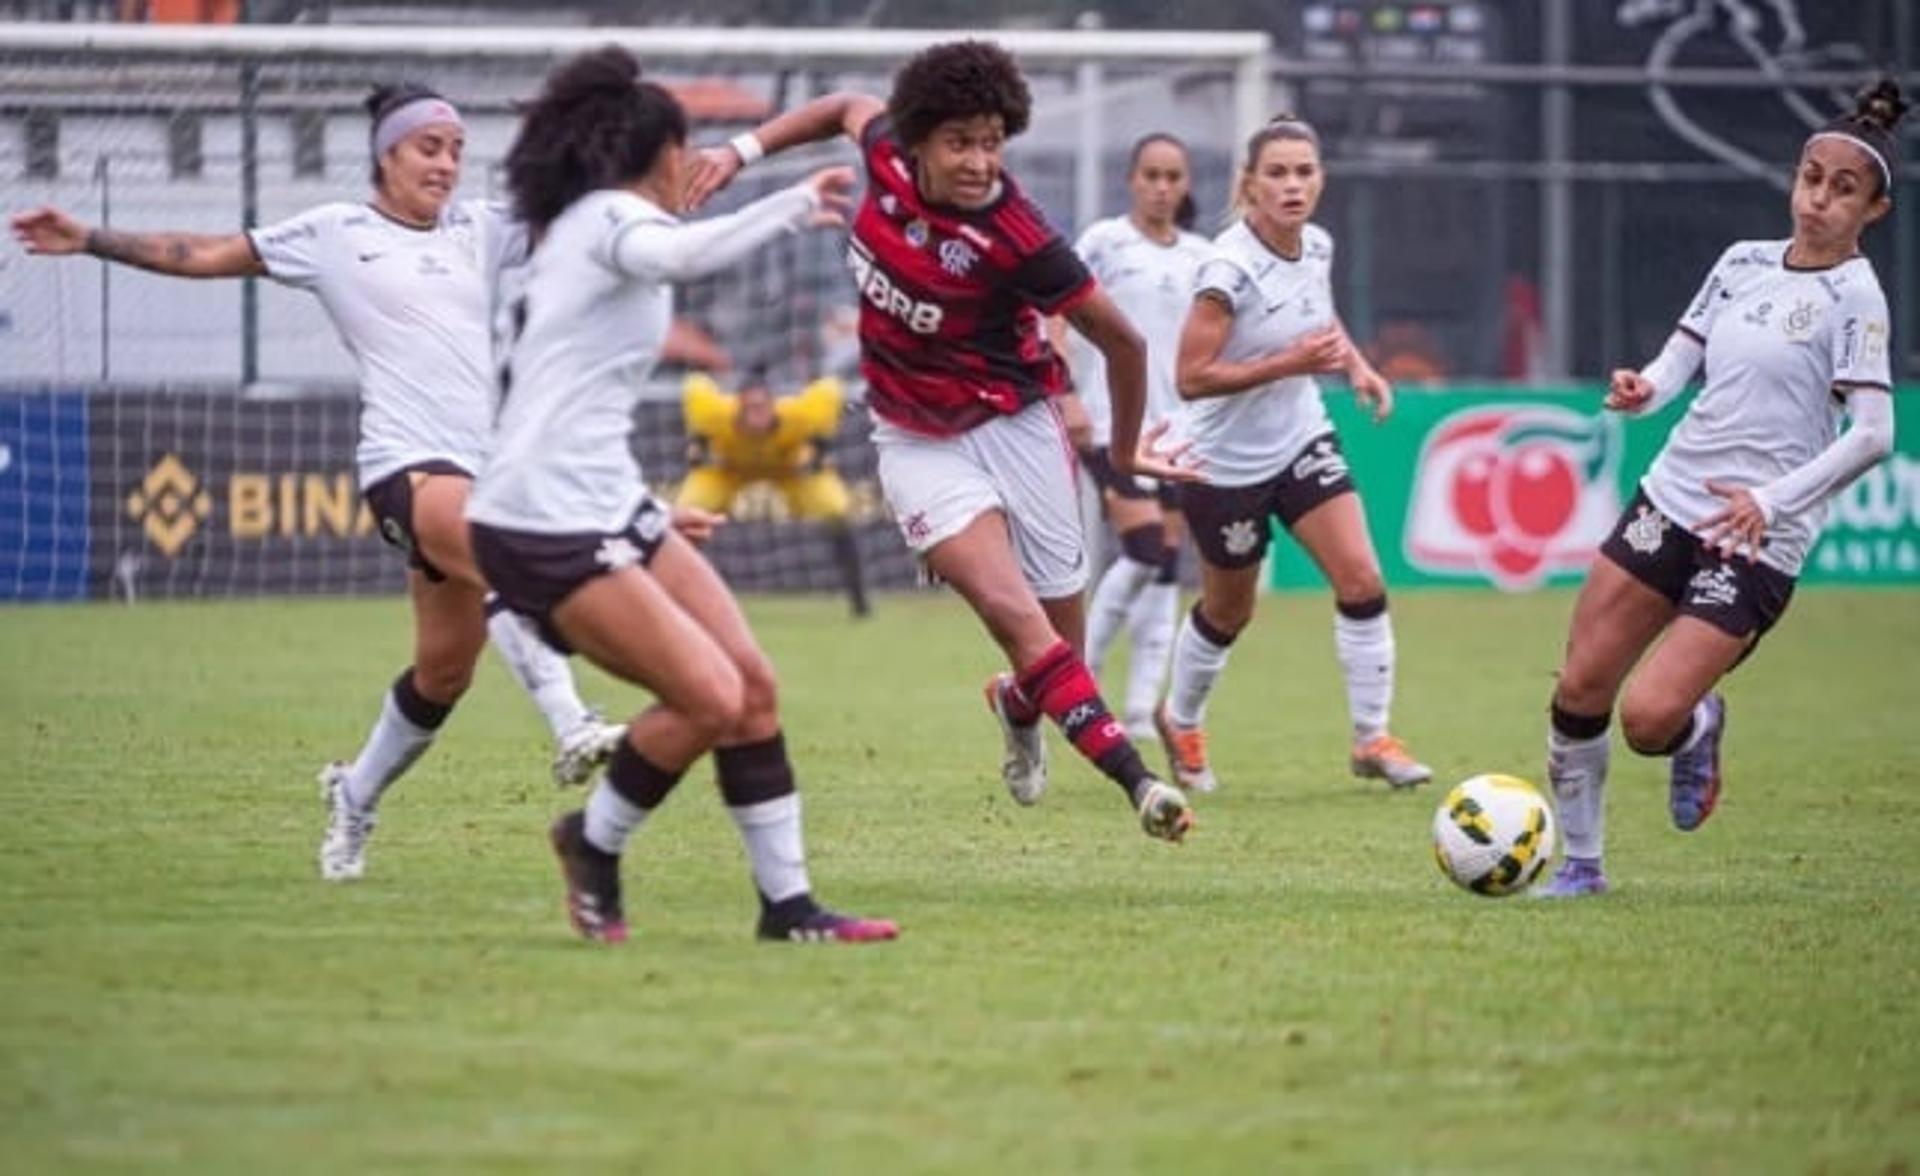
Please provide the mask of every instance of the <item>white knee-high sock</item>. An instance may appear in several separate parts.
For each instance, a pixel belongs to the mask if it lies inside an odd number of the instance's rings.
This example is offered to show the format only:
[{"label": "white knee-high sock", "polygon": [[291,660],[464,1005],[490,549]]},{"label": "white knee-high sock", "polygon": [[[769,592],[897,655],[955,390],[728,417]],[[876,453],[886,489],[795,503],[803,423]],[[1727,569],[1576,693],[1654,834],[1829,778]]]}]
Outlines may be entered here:
[{"label": "white knee-high sock", "polygon": [[623,853],[628,841],[649,816],[651,810],[640,806],[620,795],[602,772],[589,797],[585,809],[585,838],[593,846],[606,853],[617,855]]},{"label": "white knee-high sock", "polygon": [[1096,587],[1090,606],[1086,632],[1087,666],[1097,678],[1112,643],[1127,621],[1130,612],[1142,590],[1157,572],[1156,568],[1122,555],[1109,566]]},{"label": "white knee-high sock", "polygon": [[494,607],[490,597],[487,626],[490,638],[514,678],[535,702],[556,739],[571,730],[589,715],[588,709],[579,696],[568,660],[545,642],[532,620],[506,607]]},{"label": "white knee-high sock", "polygon": [[777,902],[810,892],[810,881],[806,865],[802,831],[800,797],[796,792],[754,804],[728,807],[747,852],[757,887],[770,902]]},{"label": "white knee-high sock", "polygon": [[1387,732],[1394,680],[1395,642],[1388,614],[1383,611],[1374,616],[1359,620],[1336,612],[1334,630],[1337,655],[1344,676],[1355,742],[1365,743]]},{"label": "white knee-high sock", "polygon": [[1179,587],[1178,583],[1162,583],[1156,579],[1142,589],[1129,616],[1131,647],[1128,685],[1123,715],[1130,724],[1150,716],[1167,676],[1178,622]]},{"label": "white knee-high sock", "polygon": [[424,727],[407,718],[396,703],[392,689],[384,695],[380,713],[349,770],[345,790],[353,806],[362,812],[374,810],[388,787],[411,767],[432,744],[438,727]]},{"label": "white knee-high sock", "polygon": [[1555,798],[1568,857],[1598,860],[1603,856],[1605,826],[1604,795],[1610,752],[1609,734],[1603,730],[1596,738],[1576,739],[1566,735],[1549,724],[1547,775]]},{"label": "white knee-high sock", "polygon": [[1172,672],[1167,701],[1168,716],[1177,724],[1184,727],[1199,726],[1203,722],[1208,698],[1229,657],[1231,644],[1220,644],[1198,631],[1193,614],[1190,610],[1181,620],[1173,645]]}]

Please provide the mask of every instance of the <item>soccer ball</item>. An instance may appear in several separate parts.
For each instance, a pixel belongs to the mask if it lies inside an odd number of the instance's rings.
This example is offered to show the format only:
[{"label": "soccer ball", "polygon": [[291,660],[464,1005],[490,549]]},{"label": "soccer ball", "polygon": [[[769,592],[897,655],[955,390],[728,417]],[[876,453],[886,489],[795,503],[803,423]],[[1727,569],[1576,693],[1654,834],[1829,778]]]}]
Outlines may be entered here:
[{"label": "soccer ball", "polygon": [[1510,775],[1486,774],[1473,777],[1457,785],[1438,807],[1433,824],[1434,852],[1441,870],[1458,885],[1483,896],[1502,897],[1523,891],[1538,878],[1554,854],[1556,835],[1553,815],[1547,802],[1531,783]]}]

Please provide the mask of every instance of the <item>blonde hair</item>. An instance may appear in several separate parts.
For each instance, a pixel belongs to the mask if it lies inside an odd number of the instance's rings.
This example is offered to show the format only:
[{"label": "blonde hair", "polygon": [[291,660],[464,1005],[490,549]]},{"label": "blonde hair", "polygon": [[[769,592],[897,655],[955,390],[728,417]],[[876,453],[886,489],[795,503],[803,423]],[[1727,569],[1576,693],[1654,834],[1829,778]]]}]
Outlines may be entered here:
[{"label": "blonde hair", "polygon": [[1244,193],[1246,181],[1253,176],[1261,153],[1268,144],[1278,141],[1303,141],[1311,144],[1317,155],[1321,150],[1321,141],[1317,131],[1309,122],[1290,112],[1279,112],[1248,139],[1242,167],[1232,191],[1227,218],[1229,224],[1246,216],[1248,206]]}]

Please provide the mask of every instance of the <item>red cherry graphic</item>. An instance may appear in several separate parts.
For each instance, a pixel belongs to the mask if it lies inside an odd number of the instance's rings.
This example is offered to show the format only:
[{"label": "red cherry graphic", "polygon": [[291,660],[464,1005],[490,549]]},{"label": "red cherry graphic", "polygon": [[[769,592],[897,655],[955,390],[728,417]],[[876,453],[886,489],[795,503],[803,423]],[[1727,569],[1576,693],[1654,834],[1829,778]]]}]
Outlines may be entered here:
[{"label": "red cherry graphic", "polygon": [[1505,524],[1502,536],[1521,544],[1537,547],[1560,533],[1572,520],[1578,504],[1580,486],[1577,470],[1557,446],[1536,443],[1524,445],[1506,455],[1494,471],[1491,500]]},{"label": "red cherry graphic", "polygon": [[1500,539],[1494,539],[1491,550],[1491,558],[1495,567],[1508,578],[1523,581],[1531,579],[1543,561],[1543,553],[1536,548],[1514,546]]},{"label": "red cherry graphic", "polygon": [[1450,488],[1450,497],[1454,516],[1470,535],[1485,537],[1494,534],[1497,528],[1492,509],[1492,488],[1497,469],[1501,463],[1500,453],[1482,448],[1456,466]]}]

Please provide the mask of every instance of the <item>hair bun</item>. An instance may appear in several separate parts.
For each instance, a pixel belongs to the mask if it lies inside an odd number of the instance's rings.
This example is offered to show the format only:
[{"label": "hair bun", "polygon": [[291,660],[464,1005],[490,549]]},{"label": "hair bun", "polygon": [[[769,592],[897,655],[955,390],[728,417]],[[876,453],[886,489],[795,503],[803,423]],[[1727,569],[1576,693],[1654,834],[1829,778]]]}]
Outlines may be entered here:
[{"label": "hair bun", "polygon": [[1854,118],[1872,124],[1891,133],[1911,106],[1905,99],[1897,82],[1890,78],[1885,78],[1861,93],[1856,100]]}]

